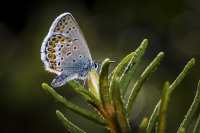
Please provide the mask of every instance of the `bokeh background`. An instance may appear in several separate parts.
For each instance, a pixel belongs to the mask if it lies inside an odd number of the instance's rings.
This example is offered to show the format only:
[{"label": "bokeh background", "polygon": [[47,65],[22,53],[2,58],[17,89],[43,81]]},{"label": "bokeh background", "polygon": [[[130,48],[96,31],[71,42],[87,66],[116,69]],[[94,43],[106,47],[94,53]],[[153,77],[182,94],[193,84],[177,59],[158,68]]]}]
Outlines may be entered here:
[{"label": "bokeh background", "polygon": [[[140,93],[132,115],[132,126],[136,128],[138,124],[144,116],[149,116],[161,95],[162,86],[164,81],[168,80],[172,82],[188,60],[194,56],[197,60],[197,64],[181,85],[173,93],[169,108],[167,132],[175,132],[183,117],[191,103],[196,90],[197,81],[200,77],[199,73],[200,66],[199,62],[200,50],[200,1],[196,0],[125,0],[121,1],[115,0],[56,0],[53,1],[47,0],[40,1],[31,0],[27,1],[16,1],[16,3],[9,1],[4,1],[0,6],[0,44],[1,48],[0,57],[1,62],[0,81],[0,133],[9,133],[13,132],[18,133],[41,133],[45,132],[52,133],[65,133],[64,128],[57,119],[54,110],[59,109],[63,110],[68,117],[87,131],[103,132],[104,130],[88,121],[81,118],[68,111],[64,110],[41,90],[41,83],[44,82],[50,83],[55,75],[45,71],[40,58],[40,49],[43,39],[47,33],[52,22],[58,15],[64,12],[71,12],[78,22],[84,34],[91,52],[94,59],[100,62],[107,57],[117,61],[137,47],[144,38],[149,38],[150,44],[145,55],[143,64],[140,68],[140,72],[154,58],[159,51],[164,51],[166,55],[165,59],[158,70],[153,76],[145,85]],[[80,105],[85,106],[81,99],[74,94],[67,85],[57,91],[65,96],[70,100]]]}]

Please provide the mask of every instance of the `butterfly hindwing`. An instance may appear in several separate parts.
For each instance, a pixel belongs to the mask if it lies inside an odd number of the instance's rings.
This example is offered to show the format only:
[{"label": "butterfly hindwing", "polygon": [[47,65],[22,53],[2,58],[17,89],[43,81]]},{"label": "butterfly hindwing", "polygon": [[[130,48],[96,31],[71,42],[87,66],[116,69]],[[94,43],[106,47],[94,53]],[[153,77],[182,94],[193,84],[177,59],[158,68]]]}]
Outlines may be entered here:
[{"label": "butterfly hindwing", "polygon": [[52,86],[56,88],[61,86],[65,84],[67,82],[74,79],[78,78],[78,75],[76,74],[68,75],[64,73],[61,74],[55,77],[51,83]]}]

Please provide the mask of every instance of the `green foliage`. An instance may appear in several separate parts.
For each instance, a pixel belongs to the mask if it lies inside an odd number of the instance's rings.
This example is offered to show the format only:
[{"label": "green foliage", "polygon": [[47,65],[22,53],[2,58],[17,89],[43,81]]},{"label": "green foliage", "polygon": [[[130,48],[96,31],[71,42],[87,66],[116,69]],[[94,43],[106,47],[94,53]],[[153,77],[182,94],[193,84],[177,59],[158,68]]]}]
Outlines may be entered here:
[{"label": "green foliage", "polygon": [[[87,84],[87,88],[75,81],[68,82],[74,92],[81,96],[86,102],[92,106],[93,111],[88,110],[77,105],[69,101],[65,98],[59,94],[51,87],[48,84],[44,83],[42,85],[43,90],[49,94],[58,102],[62,104],[65,108],[70,110],[81,116],[98,124],[106,128],[109,132],[114,133],[128,133],[137,132],[130,128],[130,114],[133,109],[134,104],[139,92],[144,84],[151,76],[157,69],[164,57],[164,53],[160,52],[153,60],[144,70],[140,76],[136,80],[133,85],[133,87],[129,87],[131,82],[135,74],[145,52],[148,45],[148,41],[149,40],[145,39],[138,48],[123,58],[119,63],[113,70],[114,71],[109,72],[109,66],[114,62],[107,58],[103,62],[101,67],[100,74],[99,74],[94,70],[88,73]],[[159,133],[165,133],[167,121],[167,112],[171,94],[175,89],[183,80],[185,77],[191,70],[195,63],[195,59],[192,58],[187,64],[175,80],[170,85],[168,81],[164,84],[162,96],[155,107],[152,114],[149,118],[145,117],[144,118],[139,126],[140,127],[139,131],[142,132],[151,133],[155,131]],[[194,114],[196,113],[200,102],[200,82],[199,82],[194,100],[178,130],[178,133],[186,132]],[[86,133],[86,132],[66,118],[60,111],[56,111],[57,116],[66,129],[73,133]],[[195,126],[194,133],[197,133],[200,128],[200,113]],[[128,98],[129,99],[125,99],[124,95],[128,95]],[[131,92],[129,95],[127,92]]]}]

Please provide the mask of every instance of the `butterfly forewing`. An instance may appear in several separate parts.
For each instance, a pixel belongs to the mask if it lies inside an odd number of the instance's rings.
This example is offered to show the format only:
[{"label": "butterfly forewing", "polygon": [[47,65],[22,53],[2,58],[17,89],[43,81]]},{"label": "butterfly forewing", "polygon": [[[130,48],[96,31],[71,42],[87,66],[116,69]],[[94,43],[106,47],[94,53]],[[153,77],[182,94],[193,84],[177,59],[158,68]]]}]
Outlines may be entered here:
[{"label": "butterfly forewing", "polygon": [[41,48],[41,58],[45,65],[45,68],[49,71],[58,74],[58,75],[64,71],[70,74],[70,73],[74,73],[79,71],[80,67],[83,67],[82,64],[87,64],[87,62],[92,62],[92,60],[87,44],[81,31],[77,23],[73,17],[70,13],[63,13],[54,20],[48,34],[44,40],[44,41]]}]

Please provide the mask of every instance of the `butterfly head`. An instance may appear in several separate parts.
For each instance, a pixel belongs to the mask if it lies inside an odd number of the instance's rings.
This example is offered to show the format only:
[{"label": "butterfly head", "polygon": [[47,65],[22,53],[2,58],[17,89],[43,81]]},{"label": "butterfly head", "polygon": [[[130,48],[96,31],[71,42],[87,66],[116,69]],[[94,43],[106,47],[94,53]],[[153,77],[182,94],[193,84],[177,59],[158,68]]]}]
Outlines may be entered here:
[{"label": "butterfly head", "polygon": [[92,69],[95,69],[99,74],[100,68],[100,64],[96,62],[93,62],[92,65]]}]

